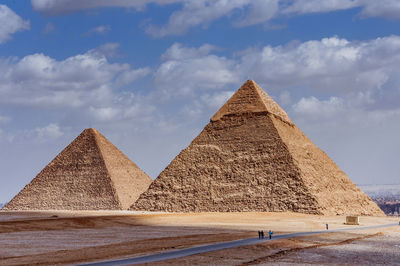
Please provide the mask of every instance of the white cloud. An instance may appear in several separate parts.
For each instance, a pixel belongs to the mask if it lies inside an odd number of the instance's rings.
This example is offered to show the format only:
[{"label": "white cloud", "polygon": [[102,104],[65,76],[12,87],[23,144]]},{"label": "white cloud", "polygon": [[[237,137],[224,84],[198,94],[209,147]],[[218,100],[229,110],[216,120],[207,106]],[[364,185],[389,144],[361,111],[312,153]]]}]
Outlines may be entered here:
[{"label": "white cloud", "polygon": [[126,119],[134,119],[142,121],[146,121],[148,123],[152,121],[150,120],[154,120],[155,117],[152,116],[156,110],[158,110],[154,105],[145,100],[138,100],[133,104],[127,107],[123,112],[123,118]]},{"label": "white cloud", "polygon": [[273,93],[287,91],[279,97],[288,105],[291,100],[291,94],[298,88],[306,89],[312,92],[318,92],[348,95],[353,95],[354,104],[364,105],[383,104],[383,101],[393,101],[399,98],[398,94],[400,83],[400,36],[391,36],[362,42],[353,42],[336,37],[326,38],[282,46],[267,46],[256,49],[252,48],[238,53],[233,57],[218,56],[218,48],[206,44],[197,48],[187,47],[177,43],[173,44],[162,56],[162,62],[154,74],[154,80],[156,87],[167,95],[196,95],[195,91],[220,90],[227,90],[228,86],[239,85],[242,81],[250,78],[255,80]]},{"label": "white cloud", "polygon": [[246,0],[235,0],[231,1],[221,0],[212,1],[208,0],[200,0],[198,1],[184,1],[183,8],[180,10],[173,12],[168,21],[167,25],[159,27],[158,26],[150,25],[146,28],[147,33],[148,33],[155,37],[163,37],[169,35],[178,35],[187,32],[190,28],[201,25],[204,27],[216,20],[222,17],[229,17],[236,12],[241,13],[244,18],[233,23],[238,26],[247,26],[266,22],[274,16],[278,10],[278,0],[258,0],[254,1]]},{"label": "white cloud", "polygon": [[360,6],[362,1],[356,0],[326,0],[322,1],[318,0],[293,0],[290,4],[283,7],[280,13],[287,14],[298,14],[319,13],[330,12],[332,11],[343,10]]},{"label": "white cloud", "polygon": [[120,45],[119,43],[107,43],[105,44],[100,46],[96,48],[90,50],[89,53],[93,54],[101,57],[102,56],[109,58],[117,57],[118,55],[118,49]]},{"label": "white cloud", "polygon": [[117,0],[113,1],[101,0],[94,1],[88,0],[75,1],[71,0],[31,0],[32,5],[35,10],[48,15],[57,15],[87,9],[103,7],[121,7],[134,8],[137,10],[143,10],[149,4],[166,5],[176,3],[182,3],[182,9],[172,13],[166,26],[159,27],[154,25],[149,25],[145,30],[154,37],[163,37],[167,35],[176,35],[185,33],[188,29],[200,25],[204,27],[216,20],[222,17],[229,17],[233,15],[241,19],[233,21],[235,26],[247,26],[266,22],[272,18],[277,14],[279,5],[279,0],[234,0],[230,1],[222,0],[200,0],[196,1],[178,0],[140,0],[136,1],[124,0]]},{"label": "white cloud", "polygon": [[9,122],[10,120],[11,122],[11,118],[7,116],[4,116],[0,115],[0,124],[4,124]]},{"label": "white cloud", "polygon": [[[336,37],[327,38],[282,46],[266,46],[259,49],[249,49],[238,53],[232,57],[219,56],[217,48],[207,44],[196,48],[183,46],[177,43],[171,46],[162,56],[162,63],[154,73],[153,78],[159,97],[167,101],[174,99],[184,98],[188,101],[184,108],[186,113],[195,116],[202,115],[200,109],[215,110],[219,97],[224,98],[227,94],[217,96],[217,93],[230,91],[239,87],[243,81],[250,78],[255,80],[259,83],[272,95],[277,94],[279,103],[285,106],[289,106],[301,92],[311,94],[329,96],[327,100],[320,101],[315,98],[304,98],[295,105],[294,110],[297,114],[308,115],[314,119],[326,118],[340,114],[342,110],[352,106],[361,112],[379,110],[393,110],[400,105],[400,36],[390,36],[362,42],[353,42]],[[351,102],[341,100],[351,98]]]},{"label": "white cloud", "polygon": [[297,15],[313,13],[322,13],[349,9],[357,7],[361,8],[361,12],[360,15],[364,17],[381,17],[389,19],[400,19],[400,2],[397,0],[378,0],[380,1],[372,0],[326,0],[322,1],[318,0],[291,0],[287,5],[282,5],[281,14]]},{"label": "white cloud", "polygon": [[96,120],[101,121],[110,121],[117,117],[120,111],[116,108],[110,107],[101,107],[97,108],[92,106],[89,109],[89,110],[91,114]]},{"label": "white cloud", "polygon": [[[384,0],[380,1],[370,0],[288,0],[236,0],[232,1],[218,0],[214,1],[206,0],[198,1],[185,1],[182,8],[172,13],[166,25],[161,26],[149,25],[145,30],[154,37],[163,37],[169,35],[178,35],[186,33],[190,28],[198,26],[206,27],[214,21],[224,17],[235,17],[233,20],[233,25],[238,26],[248,26],[258,24],[267,24],[271,20],[283,16],[295,16],[313,13],[323,13],[349,9],[359,7],[361,11],[360,15],[366,17],[382,17],[390,19],[396,19],[400,18],[400,2],[397,0]],[[243,17],[237,20],[236,17]]]},{"label": "white cloud", "polygon": [[[119,86],[126,85],[148,74],[149,68],[139,69],[132,69],[129,64],[110,63],[100,47],[100,49],[91,50],[84,54],[79,54],[59,61],[43,54],[35,54],[26,56],[20,59],[11,58],[5,59],[0,59],[0,102],[11,104],[42,107],[56,106],[77,107],[89,104],[94,105],[101,105],[107,102],[111,102],[113,97],[113,90],[117,89]],[[105,52],[110,52],[108,48]]]},{"label": "white cloud", "polygon": [[119,73],[128,69],[128,66],[108,63],[105,57],[96,57],[88,53],[67,58],[65,61],[58,61],[43,54],[37,54],[29,55],[16,62],[10,62],[10,60],[3,60],[2,65],[3,73],[0,77],[2,83],[0,86],[0,94],[2,99],[7,99],[8,103],[32,105],[58,105],[63,103],[68,106],[78,106],[83,104],[83,98],[88,97],[87,93],[94,92],[102,93],[106,92],[105,86]]},{"label": "white cloud", "polygon": [[[136,86],[133,82],[149,74],[152,70],[147,67],[134,69],[128,64],[110,62],[106,54],[115,55],[118,44],[107,44],[101,47],[90,50],[85,53],[72,56],[63,60],[57,60],[43,54],[35,54],[26,56],[22,58],[0,58],[0,105],[13,108],[17,107],[23,114],[14,118],[23,123],[39,116],[44,123],[49,122],[48,126],[31,129],[21,129],[15,132],[3,132],[2,139],[23,142],[47,141],[64,136],[63,130],[70,131],[77,128],[98,127],[110,125],[122,128],[139,128],[148,122],[151,126],[155,108],[149,101],[149,97],[144,97],[136,92]],[[1,122],[6,122],[8,118],[1,116]]]},{"label": "white cloud", "polygon": [[309,41],[295,45],[281,46],[266,46],[261,49],[249,49],[241,54],[240,70],[260,82],[274,88],[285,88],[289,86],[305,86],[312,89],[334,92],[343,91],[347,92],[365,90],[377,90],[388,84],[389,80],[395,83],[399,82],[393,78],[399,75],[400,55],[400,36],[390,36],[369,41],[359,42],[351,42],[337,37],[325,38],[319,41]]},{"label": "white cloud", "polygon": [[275,18],[286,16],[295,16],[313,13],[324,13],[350,9],[357,7],[361,9],[360,15],[364,17],[381,17],[389,19],[400,19],[400,2],[397,0],[384,0],[380,1],[372,0],[271,0],[236,0],[232,1],[218,0],[213,1],[209,0],[200,0],[198,1],[183,1],[183,5],[181,9],[173,12],[165,25],[160,26],[150,25],[146,27],[146,32],[153,36],[158,38],[170,35],[180,35],[185,33],[191,28],[199,26],[206,27],[216,20],[227,17],[233,21],[233,25],[241,27],[262,24],[274,29],[275,25],[267,25]]},{"label": "white cloud", "polygon": [[[197,119],[201,118],[205,116],[209,116],[217,110],[222,107],[223,104],[233,95],[235,91],[227,91],[219,91],[208,93],[204,93],[190,101],[185,105],[183,107],[179,115],[183,117],[187,120]],[[208,118],[210,117],[205,117]]]},{"label": "white cloud", "polygon": [[118,87],[123,86],[127,84],[129,84],[136,80],[146,76],[150,74],[151,73],[151,69],[148,67],[143,67],[145,68],[134,69],[126,71],[125,71],[118,76],[115,83]]},{"label": "white cloud", "polygon": [[217,50],[217,47],[207,44],[205,44],[198,48],[183,47],[180,43],[176,43],[169,47],[163,55],[162,53],[161,59],[165,61],[172,60],[181,60],[197,58],[199,57],[206,56],[211,52]]},{"label": "white cloud", "polygon": [[35,131],[37,135],[40,139],[52,138],[53,139],[58,138],[64,135],[60,128],[57,124],[55,124],[53,123],[41,128],[36,128]]},{"label": "white cloud", "polygon": [[217,89],[222,87],[239,81],[237,76],[235,76],[235,62],[231,59],[211,54],[215,48],[207,44],[197,48],[191,48],[185,47],[175,42],[162,56],[163,61],[154,75],[154,80],[158,88],[176,95],[189,95],[198,89]]},{"label": "white cloud", "polygon": [[279,11],[279,0],[251,0],[246,8],[248,9],[246,13],[245,18],[234,23],[235,25],[240,26],[248,26],[252,25],[265,23],[277,15]]},{"label": "white cloud", "polygon": [[170,17],[167,25],[160,27],[158,27],[151,25],[145,30],[154,37],[163,37],[167,35],[176,35],[185,33],[190,28],[195,26],[207,24],[223,16],[227,15],[237,8],[241,8],[247,0],[238,0],[230,1],[219,0],[215,1],[203,0],[197,1],[185,1],[182,9],[174,12]]},{"label": "white cloud", "polygon": [[360,0],[361,5],[362,3],[363,8],[361,12],[361,15],[365,17],[382,17],[390,19],[400,19],[400,1],[396,0],[382,0],[378,1],[374,0]]},{"label": "white cloud", "polygon": [[[258,24],[263,24],[268,25],[270,20],[284,16],[295,16],[313,13],[323,13],[349,9],[357,7],[361,9],[360,15],[364,17],[383,17],[389,19],[400,19],[400,2],[396,0],[310,0],[233,0],[229,1],[223,0],[200,0],[194,1],[190,0],[140,0],[136,1],[124,0],[117,0],[113,1],[103,0],[91,1],[93,0],[83,0],[79,1],[69,0],[31,0],[32,5],[35,10],[48,15],[57,15],[82,10],[103,7],[118,7],[133,8],[140,11],[145,9],[148,4],[168,5],[175,3],[181,3],[181,8],[173,12],[170,16],[166,25],[157,26],[152,24],[145,27],[147,33],[155,37],[162,37],[170,35],[178,35],[186,33],[191,28],[199,26],[206,27],[217,20],[226,17],[233,20],[233,26],[248,26]],[[93,29],[93,33],[106,33],[108,28],[101,28]]]},{"label": "white cloud", "polygon": [[292,100],[291,97],[290,92],[289,92],[285,90],[286,91],[282,91],[279,96],[279,104],[283,105],[284,106],[291,104]]},{"label": "white cloud", "polygon": [[395,163],[400,143],[397,139],[400,132],[400,111],[399,104],[395,109],[388,110],[383,106],[379,109],[373,109],[369,108],[368,104],[363,105],[353,104],[358,100],[352,97],[344,96],[346,97],[331,97],[326,100],[321,100],[315,97],[302,98],[299,102],[294,105],[293,109],[288,109],[290,115],[292,119],[311,139],[315,143],[327,153],[349,176],[355,183],[391,183],[398,180],[399,167]]},{"label": "white cloud", "polygon": [[80,1],[72,0],[31,0],[31,2],[33,9],[47,15],[56,15],[68,13],[76,11],[95,8],[106,7],[118,7],[133,8],[139,10],[141,10],[145,8],[147,4],[153,3],[161,5],[174,3],[177,2],[181,2],[182,0],[123,0],[115,0],[111,1],[107,0],[78,0]]},{"label": "white cloud", "polygon": [[221,92],[217,92],[210,94],[203,94],[200,98],[202,103],[206,104],[209,107],[213,108],[218,109],[233,95],[235,91],[219,91]]},{"label": "white cloud", "polygon": [[31,27],[29,21],[24,20],[9,8],[5,5],[0,5],[0,44],[5,42],[10,39],[11,39],[11,35],[19,31],[27,30]]},{"label": "white cloud", "polygon": [[130,93],[125,93],[114,96],[113,102],[99,107],[90,106],[89,111],[90,117],[94,119],[95,122],[101,123],[114,124],[122,121],[135,121],[136,126],[144,124],[142,122],[152,123],[156,117],[155,117],[154,113],[157,109],[149,100],[147,97],[142,97],[136,96]]},{"label": "white cloud", "polygon": [[[374,176],[384,169],[388,175],[381,180],[393,180],[398,172],[389,162],[395,158],[400,143],[394,141],[400,133],[400,36],[391,36],[364,41],[350,41],[336,36],[319,40],[292,43],[282,46],[267,46],[259,48],[252,48],[236,53],[232,56],[220,56],[220,51],[212,45],[205,45],[198,47],[187,47],[180,44],[174,44],[162,55],[162,63],[154,75],[157,88],[166,91],[166,95],[172,96],[169,100],[170,105],[166,115],[173,118],[157,124],[168,125],[172,133],[179,134],[183,129],[195,136],[213,114],[246,78],[256,79],[269,94],[276,94],[279,102],[284,104],[293,121],[340,165],[355,182],[374,180]],[[229,72],[230,79],[219,79],[219,71]],[[353,167],[355,163],[368,162],[368,171],[364,165]],[[196,75],[196,71],[209,71],[209,75]]]},{"label": "white cloud", "polygon": [[111,30],[111,27],[108,25],[101,25],[96,27],[95,27],[89,30],[85,35],[92,35],[94,34],[103,35],[107,33]]},{"label": "white cloud", "polygon": [[343,99],[336,97],[330,97],[329,100],[321,101],[314,97],[308,98],[301,98],[297,103],[293,105],[293,109],[295,113],[304,117],[311,119],[331,119],[335,117],[343,115],[346,110],[345,104]]},{"label": "white cloud", "polygon": [[[195,48],[174,44],[162,56],[163,61],[154,75],[157,90],[162,90],[169,98],[165,97],[170,105],[165,117],[156,121],[165,121],[157,124],[168,124],[174,134],[185,130],[195,136],[213,114],[242,82],[248,78],[254,79],[271,95],[276,94],[278,102],[284,106],[295,123],[319,146],[329,154],[349,175],[356,182],[373,182],[374,175],[386,170],[387,176],[381,180],[393,180],[398,171],[388,162],[396,156],[399,143],[394,141],[400,133],[400,36],[391,36],[366,41],[351,41],[337,37],[326,38],[312,41],[291,43],[284,46],[267,46],[259,48],[251,48],[229,57],[221,57],[217,48],[210,45]],[[220,71],[228,71],[230,79],[218,80]],[[369,162],[369,171],[363,165],[353,166],[358,162]],[[209,76],[196,75],[196,71],[209,71]],[[162,127],[161,131],[167,134],[166,127]],[[358,156],[358,160],[353,159]]]}]

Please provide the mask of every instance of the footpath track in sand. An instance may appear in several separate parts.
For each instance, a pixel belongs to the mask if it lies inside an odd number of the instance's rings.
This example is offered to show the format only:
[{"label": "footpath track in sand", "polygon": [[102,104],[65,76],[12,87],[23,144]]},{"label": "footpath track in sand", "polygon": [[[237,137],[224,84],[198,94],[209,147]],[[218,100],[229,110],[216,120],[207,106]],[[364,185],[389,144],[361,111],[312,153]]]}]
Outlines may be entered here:
[{"label": "footpath track in sand", "polygon": [[305,236],[328,233],[332,233],[346,231],[376,229],[396,226],[400,226],[400,223],[391,223],[389,224],[379,225],[360,227],[344,228],[331,230],[315,231],[303,232],[286,234],[278,235],[274,236],[272,240],[266,239],[251,238],[233,241],[217,243],[216,244],[204,245],[194,247],[171,251],[136,257],[124,259],[112,260],[98,262],[94,263],[82,264],[80,265],[90,265],[94,266],[99,265],[128,265],[134,264],[155,262],[160,261],[179,258],[202,253],[232,248],[249,245],[263,243],[261,242],[272,241],[278,239],[285,239],[297,237]]}]

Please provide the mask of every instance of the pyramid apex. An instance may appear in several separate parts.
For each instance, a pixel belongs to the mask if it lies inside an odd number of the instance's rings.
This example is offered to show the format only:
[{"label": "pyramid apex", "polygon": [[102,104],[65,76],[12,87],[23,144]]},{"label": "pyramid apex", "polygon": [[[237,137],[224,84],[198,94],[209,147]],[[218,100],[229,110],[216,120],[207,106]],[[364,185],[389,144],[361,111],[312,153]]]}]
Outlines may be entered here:
[{"label": "pyramid apex", "polygon": [[271,114],[290,124],[294,124],[293,123],[286,113],[254,80],[247,80],[235,93],[214,115],[211,119],[211,121],[216,121],[227,115],[247,113],[255,113],[266,112]]},{"label": "pyramid apex", "polygon": [[254,80],[250,79],[246,81],[243,85],[248,84],[249,85],[258,86],[258,85]]},{"label": "pyramid apex", "polygon": [[81,133],[81,135],[102,135],[97,129],[93,128],[88,128],[84,129]]},{"label": "pyramid apex", "polygon": [[87,128],[82,131],[83,132],[97,132],[99,131],[94,128]]}]

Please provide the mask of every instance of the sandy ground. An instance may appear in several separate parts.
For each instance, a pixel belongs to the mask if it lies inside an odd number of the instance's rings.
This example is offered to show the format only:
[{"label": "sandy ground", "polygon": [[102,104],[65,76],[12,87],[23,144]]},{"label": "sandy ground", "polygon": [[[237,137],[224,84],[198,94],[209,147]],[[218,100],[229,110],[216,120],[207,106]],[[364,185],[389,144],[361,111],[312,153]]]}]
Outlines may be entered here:
[{"label": "sandy ground", "polygon": [[316,264],[321,265],[400,265],[400,229],[385,229],[377,232],[337,233],[322,234],[317,236],[302,237],[285,240],[278,240],[266,243],[201,254],[188,257],[160,262],[154,265],[304,265]]},{"label": "sandy ground", "polygon": [[[323,230],[327,222],[330,229],[349,228],[344,224],[345,218],[340,216],[331,217],[288,213],[213,213],[179,214],[109,211],[111,212],[61,212],[48,211],[44,212],[0,212],[0,265],[65,264],[129,257],[205,244],[253,237],[257,237],[257,230],[272,230],[277,234],[304,231]],[[278,264],[289,265],[301,263],[308,264],[387,264],[395,264],[400,262],[400,227],[324,234],[284,240],[278,240],[267,243],[201,254],[158,263],[171,265],[178,264],[219,265]],[[399,218],[389,217],[360,217],[360,226],[364,226],[397,222]]]}]

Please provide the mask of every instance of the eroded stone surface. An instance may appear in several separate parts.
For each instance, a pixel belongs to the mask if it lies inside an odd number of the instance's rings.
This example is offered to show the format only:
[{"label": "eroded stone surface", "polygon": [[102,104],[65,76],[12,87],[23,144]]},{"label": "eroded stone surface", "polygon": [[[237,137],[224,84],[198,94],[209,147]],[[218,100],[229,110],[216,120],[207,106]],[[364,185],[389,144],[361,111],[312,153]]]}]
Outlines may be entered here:
[{"label": "eroded stone surface", "polygon": [[357,214],[382,215],[381,210],[362,192],[350,180],[323,151],[319,149],[296,127],[284,111],[253,81],[247,81],[212,118],[210,122],[188,147],[182,151],[139,198],[130,209],[137,210],[185,212],[215,211],[219,212],[234,211],[289,211],[318,214]]},{"label": "eroded stone surface", "polygon": [[280,137],[288,149],[294,161],[294,163],[300,170],[302,179],[312,195],[316,197],[321,210],[324,214],[331,215],[384,215],[381,210],[366,194],[359,189],[325,152],[321,150],[297,127],[288,125],[277,119],[272,118],[274,125],[278,132]]},{"label": "eroded stone surface", "polygon": [[95,129],[86,129],[51,162],[19,193],[5,206],[2,210],[47,210],[51,209],[58,210],[112,210],[127,209],[151,183],[151,179],[123,154],[110,142]]},{"label": "eroded stone surface", "polygon": [[267,112],[277,117],[290,124],[293,124],[285,111],[264,91],[252,80],[248,80],[247,82],[243,84],[235,94],[223,105],[211,119],[211,121],[215,121],[220,119],[225,115],[229,115],[234,114],[238,115],[248,113]]},{"label": "eroded stone surface", "polygon": [[262,113],[248,113],[248,114],[224,116],[220,120],[208,124],[199,136],[184,150],[179,154],[135,204],[140,209],[150,210],[185,211],[284,211],[293,210],[310,213],[319,213],[316,207],[316,199],[309,193],[300,176],[300,171],[295,165],[287,149],[280,139],[278,133],[274,127],[270,117]]}]

